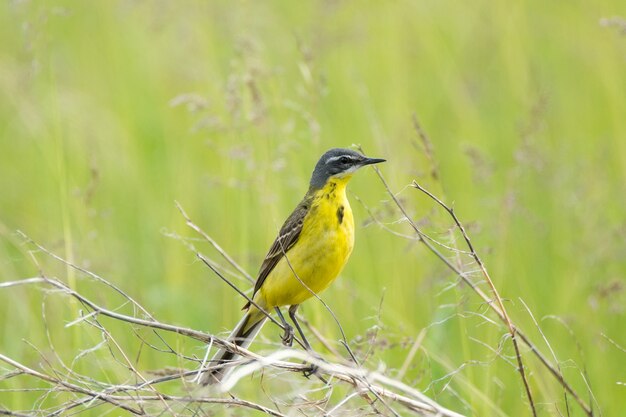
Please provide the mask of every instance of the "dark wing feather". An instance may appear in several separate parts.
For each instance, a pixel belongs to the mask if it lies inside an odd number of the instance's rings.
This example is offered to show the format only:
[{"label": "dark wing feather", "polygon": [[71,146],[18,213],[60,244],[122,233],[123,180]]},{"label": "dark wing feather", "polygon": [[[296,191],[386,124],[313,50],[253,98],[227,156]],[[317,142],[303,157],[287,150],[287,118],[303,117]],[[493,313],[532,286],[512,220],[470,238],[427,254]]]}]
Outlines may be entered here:
[{"label": "dark wing feather", "polygon": [[[304,219],[311,207],[311,197],[306,196],[287,219],[281,228],[278,236],[270,248],[261,266],[252,297],[256,294],[263,284],[265,280],[280,260],[294,245],[298,240],[303,227]],[[249,301],[244,307],[244,309],[250,306]]]}]

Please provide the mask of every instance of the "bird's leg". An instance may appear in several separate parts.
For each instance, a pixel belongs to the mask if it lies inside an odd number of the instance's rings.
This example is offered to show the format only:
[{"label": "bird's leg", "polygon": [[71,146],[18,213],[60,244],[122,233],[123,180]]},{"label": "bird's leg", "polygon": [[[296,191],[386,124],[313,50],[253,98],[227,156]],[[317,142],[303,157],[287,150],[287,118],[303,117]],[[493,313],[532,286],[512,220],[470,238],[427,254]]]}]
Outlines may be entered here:
[{"label": "bird's leg", "polygon": [[[302,339],[303,344],[306,350],[314,356],[318,356],[314,351],[306,338],[302,329],[297,319],[296,314],[299,305],[292,305],[289,309],[289,315],[291,319],[295,325]],[[310,376],[316,373],[318,369],[318,366],[311,364],[309,369],[304,372],[304,376],[308,378]]]},{"label": "bird's leg", "polygon": [[299,306],[300,305],[292,305],[289,309],[289,315],[291,319],[295,325],[302,339],[305,349],[309,351],[313,351],[313,350],[310,345],[304,334],[302,329],[296,317],[296,313]]},{"label": "bird's leg", "polygon": [[284,327],[284,333],[282,337],[282,343],[286,346],[291,347],[293,343],[294,335],[293,327],[289,324],[288,324],[281,311],[279,307],[275,307],[275,311],[276,311]]}]

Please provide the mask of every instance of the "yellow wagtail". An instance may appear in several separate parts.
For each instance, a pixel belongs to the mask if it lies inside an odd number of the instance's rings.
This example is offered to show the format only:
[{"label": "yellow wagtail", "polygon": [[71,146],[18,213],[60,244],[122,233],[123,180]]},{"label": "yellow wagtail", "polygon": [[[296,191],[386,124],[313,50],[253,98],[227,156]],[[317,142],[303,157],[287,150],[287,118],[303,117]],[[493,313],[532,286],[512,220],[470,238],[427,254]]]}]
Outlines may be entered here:
[{"label": "yellow wagtail", "polygon": [[[289,315],[303,340],[304,348],[311,349],[296,318],[297,307],[305,300],[327,288],[340,273],[352,252],[354,241],[354,225],[353,216],[346,194],[346,186],[355,171],[364,166],[384,162],[384,159],[368,158],[357,152],[347,149],[331,149],[324,154],[317,163],[312,175],[308,192],[285,222],[261,266],[252,297],[254,304],[248,302],[244,307],[247,312],[229,336],[228,340],[245,348],[250,344],[268,318],[265,312],[275,309],[285,329],[283,344],[291,345],[293,338],[293,328],[287,323],[280,310],[280,306],[289,306]],[[236,358],[236,354],[223,349],[218,351],[211,361],[213,369],[206,372],[201,381],[203,385],[217,383],[223,379],[227,371],[226,363]]]}]

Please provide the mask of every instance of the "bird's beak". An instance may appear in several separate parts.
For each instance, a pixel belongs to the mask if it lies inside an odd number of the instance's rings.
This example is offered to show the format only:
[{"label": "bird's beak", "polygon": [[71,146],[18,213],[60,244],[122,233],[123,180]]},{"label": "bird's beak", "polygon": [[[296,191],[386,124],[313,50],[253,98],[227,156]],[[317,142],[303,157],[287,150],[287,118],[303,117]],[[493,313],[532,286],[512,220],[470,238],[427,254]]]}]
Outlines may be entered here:
[{"label": "bird's beak", "polygon": [[386,161],[385,159],[375,158],[366,158],[366,159],[362,161],[361,165],[363,166],[368,165],[381,163]]}]

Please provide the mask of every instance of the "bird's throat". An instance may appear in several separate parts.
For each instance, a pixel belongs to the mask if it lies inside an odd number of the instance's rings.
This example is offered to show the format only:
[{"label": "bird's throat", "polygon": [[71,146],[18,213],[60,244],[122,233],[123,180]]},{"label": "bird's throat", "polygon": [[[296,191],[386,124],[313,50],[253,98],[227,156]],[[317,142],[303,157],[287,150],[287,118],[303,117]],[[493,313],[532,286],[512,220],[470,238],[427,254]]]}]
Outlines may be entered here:
[{"label": "bird's throat", "polygon": [[335,199],[344,200],[346,197],[346,188],[347,184],[352,177],[352,175],[347,175],[342,177],[331,177],[322,188],[318,191],[322,196],[324,198],[330,200],[337,200]]}]

